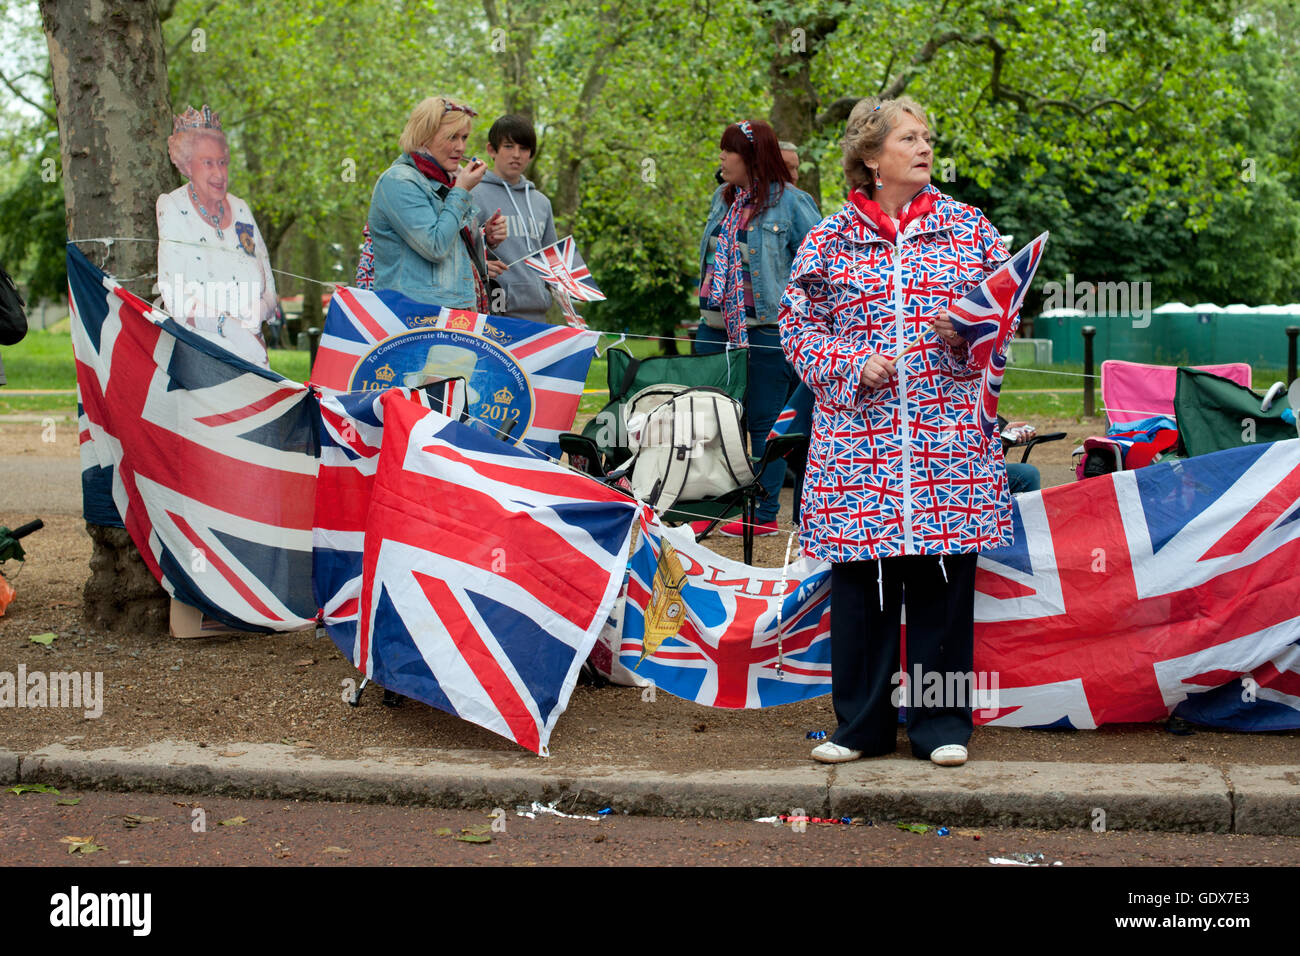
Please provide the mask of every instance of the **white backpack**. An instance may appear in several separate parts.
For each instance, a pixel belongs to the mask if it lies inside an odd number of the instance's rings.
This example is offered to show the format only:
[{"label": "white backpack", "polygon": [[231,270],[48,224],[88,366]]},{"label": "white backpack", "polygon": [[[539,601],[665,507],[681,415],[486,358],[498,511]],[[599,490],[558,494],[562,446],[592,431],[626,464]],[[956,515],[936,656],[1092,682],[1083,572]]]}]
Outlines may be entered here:
[{"label": "white backpack", "polygon": [[743,427],[743,406],[720,389],[702,386],[654,385],[637,392],[623,407],[623,417],[632,458],[618,470],[629,478],[634,495],[662,515],[678,501],[725,494],[756,480],[747,452]]}]

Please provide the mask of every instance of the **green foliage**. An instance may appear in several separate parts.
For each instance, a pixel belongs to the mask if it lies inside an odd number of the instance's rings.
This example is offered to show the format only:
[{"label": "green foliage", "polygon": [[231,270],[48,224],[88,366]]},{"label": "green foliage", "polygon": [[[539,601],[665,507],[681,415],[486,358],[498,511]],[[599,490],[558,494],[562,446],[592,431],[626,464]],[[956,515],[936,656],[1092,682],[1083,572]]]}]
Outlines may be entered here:
[{"label": "green foliage", "polygon": [[[824,211],[834,210],[843,189],[838,143],[842,119],[817,124],[814,117],[838,99],[901,86],[928,108],[938,135],[937,158],[950,161],[958,179],[938,186],[985,209],[995,224],[1021,241],[1048,227],[1054,235],[1041,275],[1152,281],[1157,299],[1252,301],[1300,299],[1300,124],[1290,98],[1297,85],[1300,21],[1288,0],[1072,0],[1012,5],[996,0],[917,4],[908,0],[670,0],[646,5],[624,0],[249,0],[241,3],[177,0],[163,26],[173,110],[206,102],[222,115],[232,146],[231,191],[249,201],[282,269],[327,280],[349,277],[374,181],[397,153],[397,137],[412,106],[427,94],[448,93],[479,109],[469,150],[483,157],[487,126],[510,104],[531,113],[539,134],[539,152],[528,174],[556,205],[558,235],[573,234],[609,300],[585,310],[596,326],[662,335],[694,311],[690,296],[721,129],[741,117],[763,118],[782,97],[806,93],[813,131],[802,144],[802,158],[822,174]],[[52,125],[37,107],[0,102],[0,253],[35,297],[60,293],[63,265],[61,196],[39,178],[42,158],[57,157]],[[4,68],[39,106],[53,100],[38,78],[47,67],[34,4],[0,0],[3,39],[14,50]],[[803,89],[803,61],[788,59],[798,39],[806,41],[809,88]],[[299,286],[282,276],[281,293]]]},{"label": "green foliage", "polygon": [[0,194],[0,260],[21,285],[30,303],[59,298],[66,294],[65,250],[66,224],[64,197],[59,179],[50,175],[59,171],[58,138],[49,134],[38,153],[18,161],[16,181]]}]

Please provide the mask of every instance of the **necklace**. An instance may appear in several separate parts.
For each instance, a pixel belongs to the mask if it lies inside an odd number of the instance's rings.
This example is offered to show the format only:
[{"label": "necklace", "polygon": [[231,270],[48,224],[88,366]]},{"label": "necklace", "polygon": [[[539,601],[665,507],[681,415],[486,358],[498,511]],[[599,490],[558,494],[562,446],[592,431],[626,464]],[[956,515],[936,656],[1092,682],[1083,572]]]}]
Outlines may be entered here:
[{"label": "necklace", "polygon": [[220,224],[224,216],[224,202],[218,201],[216,216],[209,214],[198,198],[197,194],[191,181],[188,187],[190,196],[193,202],[198,209],[202,218],[216,229],[218,239],[225,238]]}]

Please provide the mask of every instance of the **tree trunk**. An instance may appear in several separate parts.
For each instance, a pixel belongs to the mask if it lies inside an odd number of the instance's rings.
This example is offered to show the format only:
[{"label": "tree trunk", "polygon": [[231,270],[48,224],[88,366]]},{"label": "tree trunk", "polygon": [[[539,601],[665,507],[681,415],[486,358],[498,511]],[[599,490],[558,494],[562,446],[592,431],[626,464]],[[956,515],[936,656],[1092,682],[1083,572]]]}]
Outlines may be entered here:
[{"label": "tree trunk", "polygon": [[[322,288],[317,282],[303,281],[303,305],[301,319],[303,332],[312,328],[323,329],[323,313],[321,305]],[[313,278],[319,276],[323,271],[320,239],[313,235],[304,234],[302,243],[303,255],[303,275]]]},{"label": "tree trunk", "polygon": [[[163,41],[157,10],[153,2],[106,3],[101,0],[39,0],[49,51],[59,131],[68,236],[156,238],[155,198],[175,188],[179,183],[167,152],[166,139],[172,129]],[[94,543],[90,577],[84,588],[86,616],[95,623],[108,627],[166,624],[168,600],[122,530],[88,526]],[[157,250],[152,242],[116,242],[109,246],[81,243],[82,251],[107,272],[123,278],[156,274]],[[149,295],[151,279],[130,282],[131,291]]]},{"label": "tree trunk", "polygon": [[499,12],[495,0],[482,0],[490,31],[490,48],[500,60],[506,113],[525,116],[531,123],[534,119],[535,105],[529,81],[529,64],[531,59],[536,23],[529,5],[518,0],[506,4],[504,15]]},{"label": "tree trunk", "polygon": [[[805,28],[778,22],[771,25],[771,35],[777,52],[769,63],[770,88],[773,98],[771,123],[779,139],[794,142],[805,153],[814,129],[817,101],[810,74],[813,38],[806,35]],[[798,187],[808,193],[821,207],[820,178],[817,165],[800,172]]]}]

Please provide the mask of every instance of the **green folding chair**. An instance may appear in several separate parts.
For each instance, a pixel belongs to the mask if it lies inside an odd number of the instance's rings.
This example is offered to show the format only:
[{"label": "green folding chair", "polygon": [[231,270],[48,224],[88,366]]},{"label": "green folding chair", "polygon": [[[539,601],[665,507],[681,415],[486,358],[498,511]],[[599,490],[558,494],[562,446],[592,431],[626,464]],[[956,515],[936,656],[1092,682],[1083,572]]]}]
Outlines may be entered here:
[{"label": "green folding chair", "polygon": [[1286,393],[1273,396],[1271,402],[1254,390],[1224,377],[1189,367],[1178,367],[1174,405],[1178,427],[1180,456],[1190,457],[1242,446],[1296,438],[1296,427],[1282,418],[1289,405]]}]

